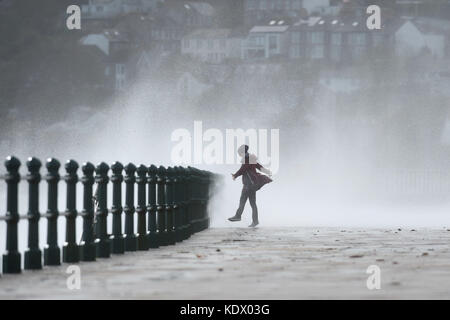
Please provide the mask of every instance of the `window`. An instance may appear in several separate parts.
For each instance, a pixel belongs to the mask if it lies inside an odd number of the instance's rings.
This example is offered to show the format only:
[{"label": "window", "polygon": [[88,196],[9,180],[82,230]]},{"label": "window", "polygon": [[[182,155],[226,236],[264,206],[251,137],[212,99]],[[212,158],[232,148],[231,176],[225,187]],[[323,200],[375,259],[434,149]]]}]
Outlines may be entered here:
[{"label": "window", "polygon": [[293,31],[291,35],[291,39],[292,43],[300,43],[301,41],[301,33],[298,31]]},{"label": "window", "polygon": [[250,10],[256,9],[256,0],[247,0],[247,9]]},{"label": "window", "polygon": [[293,0],[292,7],[293,10],[301,10],[302,7],[301,0]]},{"label": "window", "polygon": [[124,81],[125,82],[123,78],[116,78],[116,90],[118,90],[123,89],[124,85]]},{"label": "window", "polygon": [[125,73],[125,66],[122,64],[116,64],[116,74],[119,75],[124,75]]},{"label": "window", "polygon": [[264,46],[266,42],[265,43],[265,38],[264,36],[260,36],[258,37],[257,38],[257,44],[261,46]]},{"label": "window", "polygon": [[362,33],[360,34],[358,34],[358,43],[361,45],[366,45],[366,34]]},{"label": "window", "polygon": [[300,58],[300,45],[295,45],[291,47],[291,58]]},{"label": "window", "polygon": [[283,0],[276,0],[276,9],[279,10],[283,10]]},{"label": "window", "polygon": [[264,45],[264,37],[260,36],[250,36],[248,42],[249,45],[252,46],[259,46]]},{"label": "window", "polygon": [[341,45],[342,41],[342,34],[340,33],[333,33],[331,36],[331,44],[334,45]]},{"label": "window", "polygon": [[211,39],[207,40],[207,45],[209,50],[212,50],[213,48],[213,40],[209,40]]},{"label": "window", "polygon": [[103,8],[104,10],[103,6],[97,6],[96,9],[97,12],[103,12]]},{"label": "window", "polygon": [[312,48],[311,57],[311,58],[316,59],[320,59],[324,58],[324,47],[322,46],[315,46]]},{"label": "window", "polygon": [[312,32],[311,35],[311,43],[315,44],[319,44],[324,43],[324,32]]},{"label": "window", "polygon": [[351,45],[355,45],[364,46],[366,43],[366,34],[364,33],[354,33],[349,35],[349,44]]},{"label": "window", "polygon": [[185,49],[189,49],[190,45],[190,40],[188,39],[186,39],[182,42],[184,43],[184,47]]},{"label": "window", "polygon": [[201,49],[202,47],[202,40],[201,39],[197,39],[196,42],[197,49]]},{"label": "window", "polygon": [[284,3],[284,9],[287,11],[291,9],[291,5],[290,0],[285,0]]},{"label": "window", "polygon": [[221,49],[225,49],[226,47],[226,39],[220,39],[220,47]]},{"label": "window", "polygon": [[261,0],[260,3],[260,9],[263,10],[267,10],[267,0]]},{"label": "window", "polygon": [[337,46],[332,46],[331,49],[331,59],[334,61],[340,61],[341,57],[341,48]]},{"label": "window", "polygon": [[276,50],[277,48],[277,37],[275,36],[269,36],[269,50]]}]

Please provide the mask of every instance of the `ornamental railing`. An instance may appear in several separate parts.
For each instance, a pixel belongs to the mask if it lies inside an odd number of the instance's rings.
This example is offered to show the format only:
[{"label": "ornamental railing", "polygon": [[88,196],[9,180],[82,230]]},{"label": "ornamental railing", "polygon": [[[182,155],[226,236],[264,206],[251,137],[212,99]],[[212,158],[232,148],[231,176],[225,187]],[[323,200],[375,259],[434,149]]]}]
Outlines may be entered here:
[{"label": "ornamental railing", "polygon": [[[52,157],[45,162],[47,172],[44,177],[47,183],[47,211],[42,214],[39,210],[39,197],[41,177],[40,171],[42,164],[38,158],[29,158],[26,164],[28,173],[23,178],[19,171],[22,162],[11,155],[5,160],[6,173],[2,178],[7,183],[6,198],[6,214],[0,218],[6,222],[6,250],[2,256],[3,266],[3,273],[20,273],[22,269],[21,265],[22,255],[18,248],[18,224],[21,219],[28,219],[28,243],[24,256],[24,270],[41,269],[45,266],[55,266],[63,263],[75,263],[81,261],[94,261],[98,258],[108,258],[113,254],[123,254],[128,251],[145,250],[174,244],[187,239],[193,234],[209,227],[208,203],[212,192],[213,183],[218,176],[210,172],[190,167],[136,166],[130,162],[125,167],[119,162],[115,162],[110,166],[103,162],[96,166],[88,162],[81,166],[82,176],[80,180],[77,173],[79,166],[76,161],[70,160],[65,163],[65,174],[62,178],[59,173],[61,163]],[[21,180],[28,181],[28,211],[26,215],[20,215],[18,211],[19,194],[18,187]],[[58,212],[58,184],[61,178],[66,182],[66,211]],[[39,222],[42,217],[47,220],[47,237],[46,246],[42,250],[39,245]],[[58,242],[58,220],[61,216],[65,218],[65,242],[61,248]],[[80,181],[83,186],[83,207],[81,213],[76,209],[77,185]],[[82,217],[82,237],[78,244],[76,237],[76,217]],[[112,183],[112,208],[108,207],[108,183]],[[125,184],[125,205],[122,205],[123,184]],[[112,233],[108,234],[108,221],[112,221]],[[137,202],[135,207],[135,190],[137,194]],[[137,225],[135,226],[135,215],[137,215]],[[122,215],[124,215],[124,227],[122,223]],[[107,218],[111,213],[112,219]]]}]

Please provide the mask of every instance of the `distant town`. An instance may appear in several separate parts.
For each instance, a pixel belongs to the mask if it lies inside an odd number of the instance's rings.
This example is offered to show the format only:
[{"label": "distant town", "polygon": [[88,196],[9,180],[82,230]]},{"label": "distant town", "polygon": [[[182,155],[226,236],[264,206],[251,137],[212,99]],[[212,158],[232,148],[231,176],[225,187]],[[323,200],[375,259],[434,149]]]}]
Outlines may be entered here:
[{"label": "distant town", "polygon": [[[104,65],[105,86],[115,92],[124,90],[141,76],[150,74],[165,58],[175,55],[195,60],[203,64],[202,70],[187,70],[179,75],[176,83],[180,93],[191,100],[216,82],[224,81],[232,73],[231,66],[239,65],[239,74],[270,73],[284,63],[316,63],[343,67],[351,65],[370,56],[382,59],[397,57],[428,55],[436,59],[446,59],[450,57],[450,21],[428,16],[434,7],[432,1],[397,1],[267,0],[220,1],[142,0],[92,0],[82,6],[82,36],[79,41],[80,45],[97,49],[98,63]],[[372,4],[380,5],[382,12],[382,26],[380,30],[370,30],[366,27],[367,7]],[[450,12],[449,1],[440,1],[439,13]],[[211,77],[211,72],[216,73],[218,77]]]}]

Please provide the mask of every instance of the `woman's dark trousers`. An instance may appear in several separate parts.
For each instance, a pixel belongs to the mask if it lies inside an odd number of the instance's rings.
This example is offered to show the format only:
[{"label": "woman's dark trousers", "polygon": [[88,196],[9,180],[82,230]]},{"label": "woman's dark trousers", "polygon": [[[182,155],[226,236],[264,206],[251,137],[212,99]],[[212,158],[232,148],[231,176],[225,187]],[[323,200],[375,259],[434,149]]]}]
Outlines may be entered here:
[{"label": "woman's dark trousers", "polygon": [[237,209],[236,216],[240,218],[243,212],[247,199],[249,199],[250,205],[252,209],[252,216],[253,222],[258,222],[258,212],[256,202],[256,191],[252,190],[248,187],[244,185],[244,186],[241,193],[240,199],[239,208]]}]

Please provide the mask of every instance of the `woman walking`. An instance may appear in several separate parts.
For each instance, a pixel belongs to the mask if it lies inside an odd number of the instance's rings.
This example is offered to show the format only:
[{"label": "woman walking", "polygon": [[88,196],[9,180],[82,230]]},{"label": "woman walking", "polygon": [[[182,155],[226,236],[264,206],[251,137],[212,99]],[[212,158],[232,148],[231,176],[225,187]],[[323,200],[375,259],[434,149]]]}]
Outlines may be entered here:
[{"label": "woman walking", "polygon": [[[248,153],[249,147],[246,145],[242,145],[237,152],[242,159],[241,160],[242,165],[238,171],[232,175],[233,180],[240,176],[242,176],[243,187],[240,198],[239,207],[236,212],[235,216],[228,219],[230,221],[240,221],[247,200],[248,198],[252,209],[252,224],[248,227],[255,227],[259,224],[258,215],[258,211],[256,203],[256,191],[266,184],[272,182],[270,170],[267,169],[257,162],[257,156]],[[260,174],[255,170],[258,170],[270,176]]]}]

